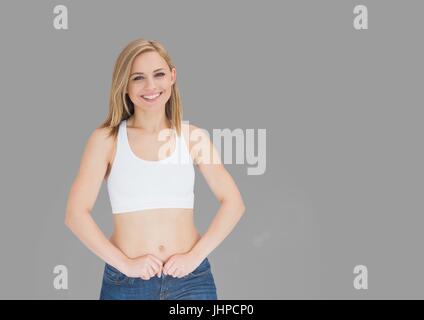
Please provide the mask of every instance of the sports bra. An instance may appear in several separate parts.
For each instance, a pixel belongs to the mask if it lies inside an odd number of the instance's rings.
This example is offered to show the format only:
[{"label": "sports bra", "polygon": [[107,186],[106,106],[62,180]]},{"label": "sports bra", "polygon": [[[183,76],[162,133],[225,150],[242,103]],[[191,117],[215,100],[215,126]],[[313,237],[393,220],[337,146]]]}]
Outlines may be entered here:
[{"label": "sports bra", "polygon": [[[190,154],[182,132],[181,135],[175,134],[176,138],[175,148],[170,156],[160,160],[144,160],[133,153],[129,143],[127,131],[127,120],[122,120],[119,126],[115,156],[109,175],[107,178],[107,187],[113,214],[122,213],[127,213],[144,209],[163,208],[193,208],[194,202],[194,188],[195,172],[192,159]],[[173,128],[172,133],[176,132]]]}]

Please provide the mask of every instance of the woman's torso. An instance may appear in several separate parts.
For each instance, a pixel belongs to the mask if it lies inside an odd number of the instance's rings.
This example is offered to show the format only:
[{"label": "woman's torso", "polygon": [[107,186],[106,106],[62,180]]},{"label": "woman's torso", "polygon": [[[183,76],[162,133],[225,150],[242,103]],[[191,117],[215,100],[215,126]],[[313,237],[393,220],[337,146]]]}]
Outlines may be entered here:
[{"label": "woman's torso", "polygon": [[[114,228],[110,241],[124,253],[128,258],[133,258],[147,254],[153,254],[163,261],[166,261],[172,254],[189,252],[201,237],[194,224],[194,213],[192,208],[158,208],[156,209],[146,209],[129,213],[113,214]],[[139,129],[131,127],[128,122],[128,140],[133,153],[140,158],[148,160],[157,160],[158,150],[165,141],[158,141],[157,135],[151,135],[142,133]],[[188,125],[184,124],[181,132],[190,150]],[[112,150],[109,163],[110,168],[113,162],[116,150],[116,145]],[[171,140],[173,148],[175,148],[175,140]]]},{"label": "woman's torso", "polygon": [[110,240],[116,246],[129,258],[133,258],[147,254],[153,254],[163,261],[165,261],[172,255],[178,253],[184,253],[190,251],[200,238],[193,221],[193,209],[181,208],[165,208],[163,209],[150,209],[134,213],[114,215],[114,230]]}]

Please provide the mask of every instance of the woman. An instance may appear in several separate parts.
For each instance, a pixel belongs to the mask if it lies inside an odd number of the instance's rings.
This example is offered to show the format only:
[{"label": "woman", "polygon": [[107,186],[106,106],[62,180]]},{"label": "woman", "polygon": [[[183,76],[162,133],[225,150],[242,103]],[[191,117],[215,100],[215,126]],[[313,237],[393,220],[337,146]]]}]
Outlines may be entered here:
[{"label": "woman", "polygon": [[[182,107],[176,80],[176,69],[164,47],[158,42],[139,39],[127,45],[117,59],[113,74],[108,116],[106,121],[91,133],[81,160],[79,172],[71,188],[67,205],[65,223],[80,240],[105,263],[100,299],[218,299],[215,283],[207,256],[216,248],[233,229],[245,211],[244,203],[238,189],[231,176],[222,165],[218,152],[205,131],[193,125],[182,123]],[[200,236],[193,222],[194,187],[195,167],[200,171],[221,205],[205,234]],[[103,181],[106,180],[114,219],[114,232],[108,240],[90,215]]]}]

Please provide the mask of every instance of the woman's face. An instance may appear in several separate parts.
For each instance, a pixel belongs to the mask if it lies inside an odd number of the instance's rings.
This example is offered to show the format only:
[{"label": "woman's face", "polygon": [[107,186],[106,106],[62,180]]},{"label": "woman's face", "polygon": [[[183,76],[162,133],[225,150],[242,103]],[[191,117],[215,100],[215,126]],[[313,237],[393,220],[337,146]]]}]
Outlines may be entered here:
[{"label": "woman's face", "polygon": [[175,82],[176,76],[176,71],[174,67],[171,72],[165,60],[156,52],[148,52],[141,54],[135,58],[131,70],[127,88],[127,92],[134,105],[145,109],[158,108],[162,107],[164,110],[166,102],[170,99],[172,86]]}]

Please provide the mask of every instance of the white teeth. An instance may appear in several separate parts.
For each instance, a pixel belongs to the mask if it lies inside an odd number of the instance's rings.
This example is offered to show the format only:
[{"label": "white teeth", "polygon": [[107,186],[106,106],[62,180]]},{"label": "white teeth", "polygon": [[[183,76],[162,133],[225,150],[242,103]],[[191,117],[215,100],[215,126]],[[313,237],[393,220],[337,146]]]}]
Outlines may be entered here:
[{"label": "white teeth", "polygon": [[158,93],[158,94],[150,96],[141,96],[146,99],[152,99],[150,100],[154,99],[160,95],[160,93]]}]

